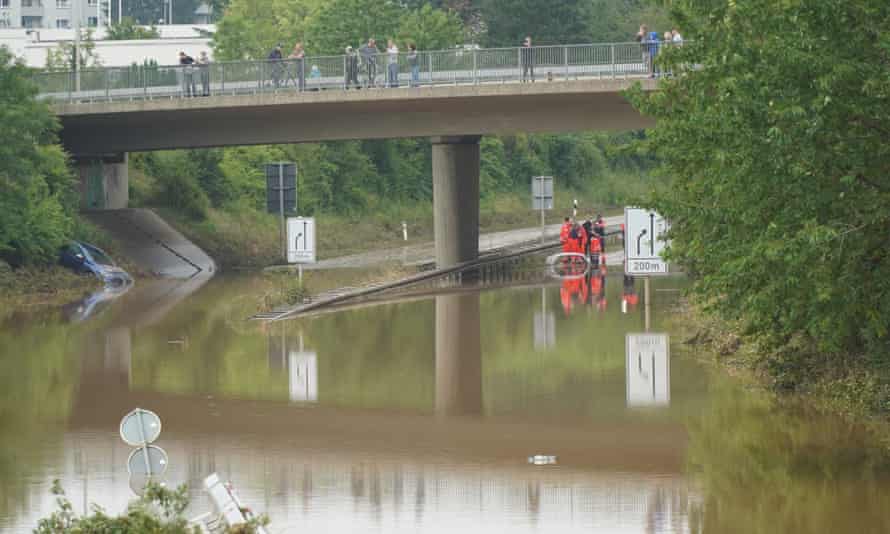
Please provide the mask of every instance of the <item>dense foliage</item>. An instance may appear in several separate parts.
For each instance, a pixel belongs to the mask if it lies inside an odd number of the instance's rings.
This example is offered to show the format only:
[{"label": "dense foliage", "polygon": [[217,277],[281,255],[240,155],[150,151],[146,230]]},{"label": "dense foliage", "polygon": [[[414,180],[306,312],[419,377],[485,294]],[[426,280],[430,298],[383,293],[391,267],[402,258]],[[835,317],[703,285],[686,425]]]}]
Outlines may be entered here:
[{"label": "dense foliage", "polygon": [[36,100],[36,87],[28,81],[26,67],[13,59],[6,48],[0,46],[0,148],[0,242],[0,259],[15,266],[43,262],[55,256],[57,249],[72,229],[71,207],[76,205],[73,179],[68,168],[65,154],[56,143],[57,121],[47,105]]},{"label": "dense foliage", "polygon": [[749,0],[729,2],[673,1],[678,18],[685,21],[686,36],[697,41],[663,55],[680,75],[662,81],[659,93],[635,96],[639,107],[659,120],[646,143],[663,163],[662,173],[671,179],[670,189],[653,198],[653,204],[673,221],[672,257],[687,266],[697,279],[697,290],[722,317],[735,320],[778,354],[767,361],[783,385],[794,386],[802,381],[800,373],[819,365],[812,354],[843,356],[874,363],[890,361],[890,247],[890,143],[890,5],[884,0]]},{"label": "dense foliage", "polygon": [[160,38],[160,34],[153,21],[147,26],[139,26],[132,17],[123,17],[119,23],[112,24],[107,27],[105,39],[110,40],[120,40],[153,39]]}]

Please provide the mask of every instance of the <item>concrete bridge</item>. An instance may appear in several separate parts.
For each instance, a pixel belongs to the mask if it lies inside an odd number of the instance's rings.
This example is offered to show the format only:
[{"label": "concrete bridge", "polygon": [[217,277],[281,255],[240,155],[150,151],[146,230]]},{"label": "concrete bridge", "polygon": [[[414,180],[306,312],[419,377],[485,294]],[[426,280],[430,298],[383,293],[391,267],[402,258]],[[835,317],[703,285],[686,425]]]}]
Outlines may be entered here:
[{"label": "concrete bridge", "polygon": [[[402,71],[399,87],[387,88],[373,81],[363,90],[346,90],[335,67],[330,67],[310,85],[290,87],[268,81],[274,65],[264,61],[247,64],[254,73],[244,79],[245,63],[215,64],[211,68],[167,67],[160,75],[167,85],[149,85],[144,74],[122,82],[121,68],[82,72],[77,79],[92,80],[91,85],[72,92],[69,73],[63,73],[64,86],[55,72],[38,79],[42,97],[51,100],[62,124],[61,141],[79,164],[84,206],[91,209],[118,209],[128,207],[127,155],[129,151],[412,137],[431,137],[437,263],[443,267],[478,257],[480,136],[489,134],[536,133],[560,133],[589,130],[630,130],[652,126],[652,120],[640,115],[621,94],[637,82],[646,90],[655,89],[637,43],[534,48],[532,55],[537,74],[534,84],[528,82],[520,49],[431,52],[419,62],[431,66],[416,86],[410,87]],[[188,98],[181,81],[207,80],[208,97]],[[343,65],[343,59],[307,58],[304,64]],[[284,73],[293,65],[284,61]],[[518,58],[511,64],[503,58]],[[383,72],[383,57],[377,70]]]}]

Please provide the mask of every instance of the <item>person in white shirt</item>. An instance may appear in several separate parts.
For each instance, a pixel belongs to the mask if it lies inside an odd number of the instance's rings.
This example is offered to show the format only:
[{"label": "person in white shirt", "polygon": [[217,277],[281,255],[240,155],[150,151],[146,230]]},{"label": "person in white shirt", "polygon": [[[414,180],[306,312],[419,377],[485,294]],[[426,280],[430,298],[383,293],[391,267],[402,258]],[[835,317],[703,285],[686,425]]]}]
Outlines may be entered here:
[{"label": "person in white shirt", "polygon": [[387,48],[388,60],[388,69],[389,87],[399,87],[399,62],[398,64],[399,49],[392,39],[389,39]]},{"label": "person in white shirt", "polygon": [[677,28],[673,28],[671,33],[672,37],[671,41],[675,44],[680,44],[684,41],[680,33]]}]

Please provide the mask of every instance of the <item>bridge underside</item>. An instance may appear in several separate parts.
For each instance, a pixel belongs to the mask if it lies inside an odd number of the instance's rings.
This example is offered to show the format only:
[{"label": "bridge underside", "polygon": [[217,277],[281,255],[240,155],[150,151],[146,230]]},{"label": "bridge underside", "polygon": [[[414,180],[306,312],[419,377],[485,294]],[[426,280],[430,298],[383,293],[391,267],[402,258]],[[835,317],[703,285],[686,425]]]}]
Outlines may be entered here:
[{"label": "bridge underside", "polygon": [[[433,139],[433,178],[437,263],[442,267],[475,259],[478,255],[479,163],[479,136],[487,134],[513,134],[518,132],[557,133],[591,130],[629,130],[652,126],[652,119],[640,115],[620,93],[635,83],[641,83],[646,90],[654,89],[654,81],[626,79],[471,85],[402,89],[313,92],[303,93],[287,92],[185,99],[135,100],[131,102],[56,103],[62,125],[61,140],[65,147],[94,174],[103,175],[94,162],[104,163],[108,154],[124,154],[131,151],[314,142],[342,140],[429,137]],[[126,207],[126,192],[115,191],[115,200],[101,206],[85,201],[84,206],[94,209]],[[117,183],[126,183],[125,173],[117,172]],[[81,171],[82,182],[92,175]]]}]

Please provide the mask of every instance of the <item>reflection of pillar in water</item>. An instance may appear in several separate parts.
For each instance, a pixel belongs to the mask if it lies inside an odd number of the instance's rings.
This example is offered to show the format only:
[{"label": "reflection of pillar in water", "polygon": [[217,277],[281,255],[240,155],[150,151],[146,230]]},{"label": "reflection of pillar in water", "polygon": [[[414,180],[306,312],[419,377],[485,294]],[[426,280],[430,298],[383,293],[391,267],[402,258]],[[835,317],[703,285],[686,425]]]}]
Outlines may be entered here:
[{"label": "reflection of pillar in water", "polygon": [[528,507],[530,517],[533,523],[536,523],[540,513],[540,490],[541,492],[540,481],[536,481],[533,482],[529,481],[527,485]]},{"label": "reflection of pillar in water", "polygon": [[131,333],[129,328],[122,327],[109,330],[105,334],[105,340],[103,368],[106,376],[112,375],[116,375],[118,383],[129,385],[130,381],[131,361]]},{"label": "reflection of pillar in water", "polygon": [[308,513],[313,489],[313,477],[310,465],[305,463],[303,471],[302,484],[302,503],[304,514]]},{"label": "reflection of pillar in water", "polygon": [[353,466],[350,473],[351,487],[351,493],[357,504],[359,498],[364,495],[364,479],[363,468],[360,466]]},{"label": "reflection of pillar in water", "polygon": [[379,523],[382,518],[382,493],[380,472],[378,467],[376,464],[371,466],[370,470],[369,491],[369,499],[374,516],[378,523]]},{"label": "reflection of pillar in water", "polygon": [[425,502],[425,479],[423,471],[421,467],[417,475],[416,488],[415,511],[415,521],[420,524],[423,514]]},{"label": "reflection of pillar in water", "polygon": [[479,294],[468,295],[448,295],[436,297],[436,385],[435,408],[438,414],[448,415],[479,414],[482,410],[482,390]]}]

